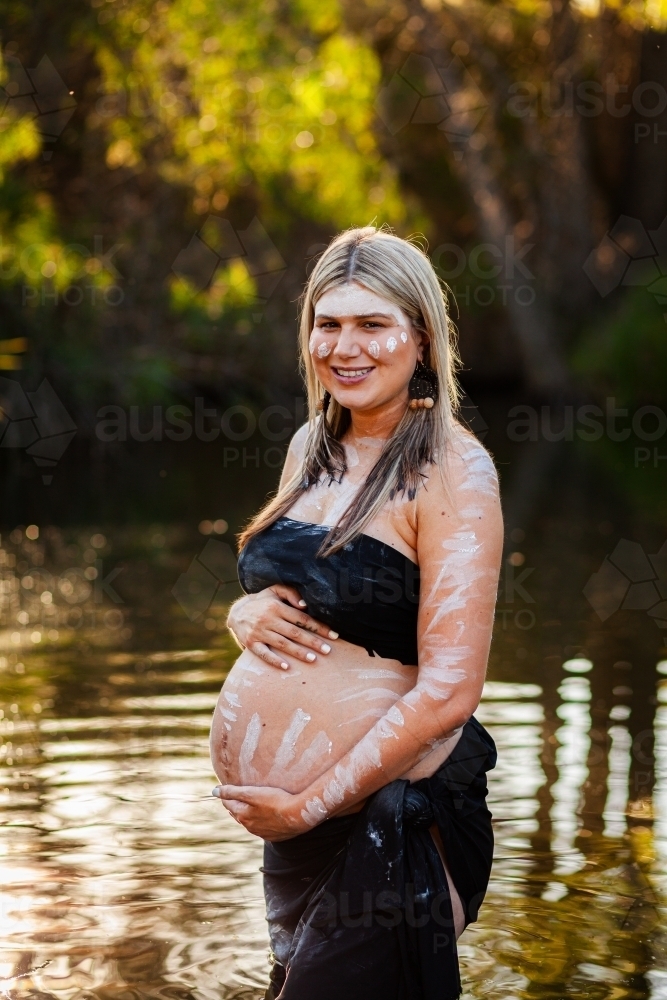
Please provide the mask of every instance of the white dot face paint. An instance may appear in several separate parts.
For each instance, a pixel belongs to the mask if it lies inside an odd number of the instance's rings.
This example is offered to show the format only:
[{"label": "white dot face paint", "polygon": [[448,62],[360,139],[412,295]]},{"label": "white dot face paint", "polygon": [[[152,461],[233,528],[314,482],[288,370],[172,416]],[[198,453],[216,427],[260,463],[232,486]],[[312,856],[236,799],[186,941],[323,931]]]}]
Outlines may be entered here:
[{"label": "white dot face paint", "polygon": [[324,358],[328,356],[331,352],[331,348],[329,344],[324,342],[318,346],[317,351],[317,356],[320,358]]},{"label": "white dot face paint", "polygon": [[393,353],[397,346],[397,340],[392,336],[388,338],[386,346],[389,353]]},{"label": "white dot face paint", "polygon": [[408,336],[406,332],[402,331],[400,335],[400,338],[403,343],[406,344],[408,340]]},{"label": "white dot face paint", "polygon": [[374,340],[369,343],[368,349],[368,353],[375,359],[379,358],[380,352],[380,346],[377,341]]},{"label": "white dot face paint", "polygon": [[312,356],[315,351],[316,337],[314,331],[309,338],[309,351]]}]

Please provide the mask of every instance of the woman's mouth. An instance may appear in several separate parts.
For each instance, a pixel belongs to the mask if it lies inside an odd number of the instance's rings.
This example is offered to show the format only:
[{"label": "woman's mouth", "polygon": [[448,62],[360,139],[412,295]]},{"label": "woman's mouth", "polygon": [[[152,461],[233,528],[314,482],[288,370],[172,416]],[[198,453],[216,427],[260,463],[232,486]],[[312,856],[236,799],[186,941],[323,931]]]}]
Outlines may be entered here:
[{"label": "woman's mouth", "polygon": [[373,366],[361,368],[354,368],[332,367],[332,371],[339,382],[346,384],[356,384],[364,379],[374,370]]}]

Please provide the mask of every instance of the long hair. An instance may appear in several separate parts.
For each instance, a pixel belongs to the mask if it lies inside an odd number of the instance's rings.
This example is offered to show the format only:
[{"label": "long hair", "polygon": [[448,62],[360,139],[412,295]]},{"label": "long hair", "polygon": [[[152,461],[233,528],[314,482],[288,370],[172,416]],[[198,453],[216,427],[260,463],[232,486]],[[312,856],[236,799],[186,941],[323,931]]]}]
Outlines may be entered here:
[{"label": "long hair", "polygon": [[309,428],[302,465],[238,536],[241,549],[250,539],[287,513],[300,495],[324,478],[340,481],[347,471],[344,448],[341,441],[351,422],[350,411],[331,398],[326,413],[318,414],[318,403],[323,397],[323,387],[317,378],[308,345],[313,326],[316,302],[326,291],[353,281],[395,303],[410,319],[415,330],[425,333],[423,361],[438,374],[440,390],[433,409],[411,409],[407,407],[392,436],[387,440],[378,459],[341,518],[324,539],[318,555],[324,556],[339,550],[361,533],[388,501],[403,493],[413,500],[427,465],[444,458],[460,396],[455,374],[458,363],[454,327],[448,316],[446,294],[425,252],[413,242],[398,237],[387,230],[370,226],[346,231],[335,237],[316,263],[300,300],[300,342],[301,364],[307,388],[309,411]]}]

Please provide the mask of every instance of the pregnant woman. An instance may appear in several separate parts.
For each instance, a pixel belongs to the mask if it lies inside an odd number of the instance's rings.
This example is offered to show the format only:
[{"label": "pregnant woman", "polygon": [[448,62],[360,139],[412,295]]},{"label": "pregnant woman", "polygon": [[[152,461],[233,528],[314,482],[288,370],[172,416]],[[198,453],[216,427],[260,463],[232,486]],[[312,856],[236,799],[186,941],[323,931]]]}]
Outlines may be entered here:
[{"label": "pregnant woman", "polygon": [[486,772],[495,764],[494,742],[472,715],[479,703],[487,664],[502,546],[502,527],[496,473],[487,451],[456,421],[455,351],[443,293],[427,256],[412,243],[371,227],[343,232],[318,259],[303,296],[301,342],[311,417],[291,442],[278,492],[242,534],[238,576],[246,593],[230,610],[229,626],[243,650],[222,687],[211,730],[212,759],[220,784],[214,791],[238,823],[265,841],[263,873],[273,965],[267,998],[289,1000],[454,1000],[461,992],[455,939],[477,914],[489,880],[493,841],[486,795]]}]

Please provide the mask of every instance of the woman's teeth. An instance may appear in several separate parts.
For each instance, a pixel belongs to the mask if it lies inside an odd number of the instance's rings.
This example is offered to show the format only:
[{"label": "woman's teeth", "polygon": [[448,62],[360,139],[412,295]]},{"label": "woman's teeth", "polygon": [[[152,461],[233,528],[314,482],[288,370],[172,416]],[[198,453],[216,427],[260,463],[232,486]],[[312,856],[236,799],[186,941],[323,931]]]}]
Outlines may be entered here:
[{"label": "woman's teeth", "polygon": [[339,377],[344,378],[356,378],[364,375],[372,371],[372,366],[367,368],[359,369],[351,369],[335,368],[334,370]]}]

